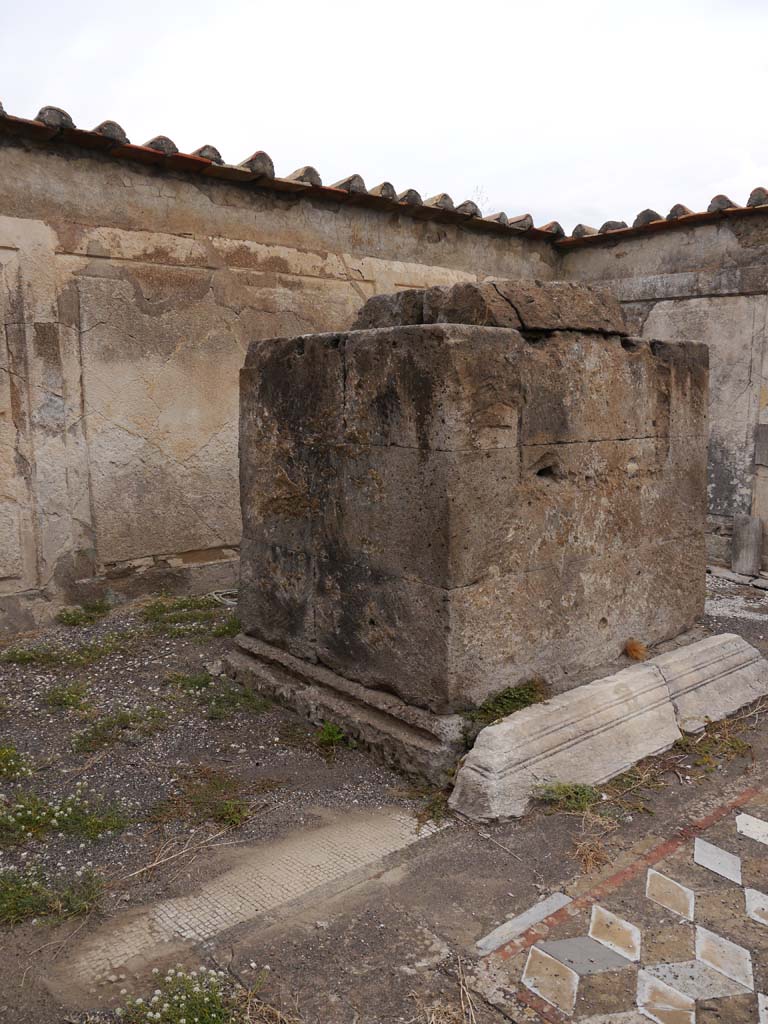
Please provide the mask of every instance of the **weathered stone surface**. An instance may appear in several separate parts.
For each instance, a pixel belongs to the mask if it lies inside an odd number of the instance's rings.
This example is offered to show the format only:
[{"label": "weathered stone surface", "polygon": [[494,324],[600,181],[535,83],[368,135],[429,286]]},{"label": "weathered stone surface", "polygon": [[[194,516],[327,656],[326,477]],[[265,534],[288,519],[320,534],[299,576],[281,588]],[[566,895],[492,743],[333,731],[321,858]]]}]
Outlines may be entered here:
[{"label": "weathered stone surface", "polygon": [[636,761],[671,747],[681,737],[664,679],[656,666],[645,663],[555,697],[545,703],[526,708],[481,731],[458,773],[450,804],[453,809],[475,820],[503,820],[524,815],[539,784],[561,781],[598,785],[630,768]]},{"label": "weathered stone surface", "polygon": [[319,664],[313,664],[247,636],[240,636],[237,641],[239,650],[229,653],[225,659],[229,675],[246,687],[287,704],[317,725],[327,720],[335,722],[362,746],[393,767],[409,770],[414,777],[428,780],[435,785],[444,786],[449,782],[457,759],[464,750],[465,720],[457,715],[438,716],[406,703],[390,693],[361,686]]},{"label": "weathered stone surface", "polygon": [[697,732],[702,730],[709,720],[716,721],[726,717],[745,705],[768,693],[768,664],[758,651],[735,634],[721,634],[655,657],[652,661],[662,673],[667,683],[680,728],[685,732]]},{"label": "weathered stone surface", "polygon": [[425,289],[406,289],[392,294],[375,296],[369,299],[359,311],[351,326],[352,330],[397,326],[403,324],[422,324],[424,320],[424,311]]},{"label": "weathered stone surface", "polygon": [[[431,224],[369,204],[324,202],[303,198],[321,179],[307,168],[295,177],[305,189],[246,188],[214,176],[221,165],[212,147],[203,147],[194,174],[156,164],[123,159],[126,132],[112,121],[96,128],[104,146],[76,150],[57,141],[33,148],[6,131],[0,151],[0,347],[0,377],[0,527],[3,541],[0,631],[33,628],[38,618],[55,615],[58,602],[77,603],[107,585],[128,592],[206,588],[232,582],[241,530],[237,485],[237,378],[250,341],[345,328],[368,295],[390,291],[403,281],[418,289],[504,275],[550,277],[557,259],[547,240],[473,229],[473,222]],[[58,128],[39,125],[37,133],[58,139]],[[250,175],[231,167],[236,182]]]},{"label": "weathered stone surface", "polygon": [[[500,820],[524,814],[539,783],[561,781],[599,785],[644,757],[670,747],[683,732],[701,731],[708,721],[718,721],[768,692],[768,664],[760,653],[735,634],[721,634],[675,650],[520,711],[482,730],[460,768],[450,803],[455,810],[477,820]],[[670,906],[671,897],[690,893],[671,893],[662,876],[648,881],[649,897]],[[692,914],[692,898],[684,904]]]},{"label": "weathered stone surface", "polygon": [[602,225],[598,231],[599,234],[603,234],[624,229],[628,227],[627,223],[623,221],[613,220],[609,220]]},{"label": "weathered stone surface", "polygon": [[482,326],[512,327],[538,331],[572,330],[597,332],[609,334],[626,334],[627,330],[621,309],[614,296],[606,289],[593,289],[568,283],[554,282],[550,283],[497,280],[480,283],[461,283],[450,288],[436,287],[425,290],[420,303],[417,291],[410,290],[369,299],[360,311],[351,329],[427,323],[458,323]]},{"label": "weathered stone surface", "polygon": [[598,233],[597,229],[582,223],[578,223],[573,229],[572,236],[577,238],[590,236]]},{"label": "weathered stone surface", "polygon": [[[241,480],[244,533],[240,614],[245,632],[306,659],[318,659],[340,674],[440,714],[472,707],[498,690],[542,672],[559,685],[568,673],[619,654],[628,634],[661,640],[691,625],[703,607],[706,360],[697,346],[623,344],[621,337],[556,331],[533,344],[514,329],[445,323],[406,326],[253,343],[241,375]],[[437,296],[493,297],[501,302],[502,285],[456,287]],[[416,291],[382,303],[389,318],[396,303],[418,303]],[[648,526],[662,519],[672,524],[661,539]],[[628,570],[627,549],[643,573]],[[564,296],[579,313],[572,287]],[[552,301],[539,316],[554,318]],[[536,292],[514,291],[518,302]]]},{"label": "weathered stone surface", "polygon": [[514,308],[504,297],[500,290],[492,283],[472,284],[467,283],[455,285],[449,289],[437,287],[427,290],[424,295],[424,323],[455,323],[518,328],[522,325]]},{"label": "weathered stone surface", "polygon": [[747,515],[736,515],[733,520],[732,544],[731,549],[731,565],[732,571],[738,574],[749,576],[757,576],[760,571],[763,541],[763,525],[760,517]]}]

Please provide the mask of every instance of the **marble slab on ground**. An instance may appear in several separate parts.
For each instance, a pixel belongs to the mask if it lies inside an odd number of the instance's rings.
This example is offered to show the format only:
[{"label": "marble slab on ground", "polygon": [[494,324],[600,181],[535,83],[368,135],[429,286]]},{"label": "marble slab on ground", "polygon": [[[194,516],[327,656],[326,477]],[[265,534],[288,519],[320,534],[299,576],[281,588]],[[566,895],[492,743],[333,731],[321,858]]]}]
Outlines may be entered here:
[{"label": "marble slab on ground", "polygon": [[708,721],[720,720],[768,693],[768,663],[758,651],[736,634],[722,634],[697,641],[507,716],[482,730],[459,770],[449,805],[456,811],[476,820],[503,820],[524,815],[539,785],[554,782],[599,785],[624,772],[642,759],[670,748],[686,732],[701,731]]}]

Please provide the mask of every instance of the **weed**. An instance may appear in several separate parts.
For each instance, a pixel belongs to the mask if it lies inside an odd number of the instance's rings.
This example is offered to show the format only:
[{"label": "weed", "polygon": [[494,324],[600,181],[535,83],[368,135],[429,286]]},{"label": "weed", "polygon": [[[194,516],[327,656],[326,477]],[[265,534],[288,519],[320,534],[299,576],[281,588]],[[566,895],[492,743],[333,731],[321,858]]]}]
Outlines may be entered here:
[{"label": "weed", "polygon": [[159,599],[151,602],[143,608],[141,614],[144,621],[150,624],[156,632],[162,632],[169,636],[181,637],[207,634],[221,612],[221,607],[215,599],[210,596],[186,597],[171,599]]},{"label": "weed", "polygon": [[0,872],[0,924],[15,925],[27,919],[52,915],[66,918],[87,913],[96,906],[103,893],[103,884],[99,876],[90,869],[86,869],[65,886],[54,886],[48,883],[40,869],[15,870],[9,869]]},{"label": "weed", "polygon": [[258,714],[272,706],[268,700],[241,686],[227,682],[221,684],[206,672],[193,674],[173,673],[167,677],[167,682],[181,694],[195,696],[199,705],[207,709],[208,720],[219,721],[226,719],[230,714],[240,710]]},{"label": "weed", "polygon": [[9,647],[4,650],[0,656],[0,662],[21,665],[38,665],[42,667],[61,666],[85,667],[110,654],[117,652],[133,639],[133,634],[110,634],[98,640],[82,644],[72,649],[59,649],[46,645],[28,648]]},{"label": "weed", "polygon": [[108,614],[111,609],[110,605],[105,599],[89,602],[85,602],[80,606],[62,609],[56,616],[56,620],[63,625],[74,627],[79,627],[93,624]]},{"label": "weed", "polygon": [[345,732],[336,724],[328,721],[324,721],[322,726],[314,733],[314,741],[319,748],[329,756],[333,756],[339,747],[345,746],[351,748],[355,748],[357,744],[354,740],[347,736]]},{"label": "weed", "polygon": [[33,773],[25,757],[12,745],[0,746],[0,778],[14,780],[29,776]]},{"label": "weed", "polygon": [[199,693],[204,690],[210,687],[212,680],[212,676],[207,672],[203,672],[194,674],[174,673],[169,674],[166,680],[168,684],[183,692]]},{"label": "weed", "polygon": [[115,805],[102,803],[98,798],[94,800],[81,782],[76,786],[74,794],[52,803],[33,793],[18,794],[13,803],[9,803],[0,809],[0,847],[16,846],[52,831],[91,840],[99,839],[106,833],[121,830],[129,822],[122,809]]},{"label": "weed", "polygon": [[117,741],[122,738],[123,733],[135,727],[141,718],[138,712],[123,710],[107,716],[95,722],[75,736],[72,743],[72,749],[76,752],[94,752]]},{"label": "weed", "polygon": [[61,684],[50,688],[45,695],[45,702],[49,707],[65,709],[82,710],[86,708],[88,704],[87,695],[89,686],[83,682],[73,682],[68,684]]},{"label": "weed", "polygon": [[643,661],[647,659],[649,654],[648,648],[646,644],[633,638],[629,638],[626,642],[624,648],[624,654],[632,660],[637,661]]},{"label": "weed", "polygon": [[0,662],[19,665],[34,665],[47,666],[60,664],[62,660],[62,653],[47,645],[42,645],[38,647],[28,648],[8,647],[0,655]]},{"label": "weed", "polygon": [[269,790],[278,784],[275,780],[264,779],[255,787],[248,787],[244,781],[224,770],[206,766],[199,766],[190,777],[183,781],[180,794],[164,801],[156,807],[153,816],[158,822],[167,821],[179,818],[197,823],[210,821],[227,826],[236,827],[248,819],[251,810],[247,795],[256,789],[262,792]]},{"label": "weed", "polygon": [[281,743],[290,747],[305,747],[311,742],[312,734],[309,723],[302,721],[288,721],[281,722],[278,728],[278,736]]},{"label": "weed", "polygon": [[602,800],[601,792],[592,786],[576,783],[552,782],[539,785],[533,792],[537,799],[549,805],[555,810],[573,812],[585,812]]},{"label": "weed", "polygon": [[445,791],[437,789],[431,790],[427,789],[419,791],[423,803],[417,814],[417,820],[420,826],[430,821],[440,825],[448,816],[448,798],[449,794]]},{"label": "weed", "polygon": [[546,683],[541,678],[535,678],[522,684],[513,687],[509,687],[488,698],[478,707],[466,713],[466,717],[476,724],[482,727],[533,704],[539,703],[547,699]]},{"label": "weed", "polygon": [[684,735],[675,745],[674,749],[681,752],[690,760],[693,767],[699,768],[708,774],[716,770],[722,762],[728,762],[738,758],[754,758],[751,744],[738,736],[744,727],[731,720],[726,719],[719,722],[709,724],[703,732],[697,735]]},{"label": "weed", "polygon": [[222,687],[213,687],[205,693],[205,700],[208,705],[208,718],[212,721],[219,721],[240,710],[258,714],[268,709],[271,705],[268,700],[259,696],[252,691],[238,685],[228,684]]},{"label": "weed", "polygon": [[211,630],[212,637],[234,637],[241,631],[241,624],[239,618],[233,614],[229,614],[223,622],[215,626]]},{"label": "weed", "polygon": [[79,753],[90,753],[111,745],[125,738],[134,738],[138,735],[152,736],[164,728],[167,718],[166,714],[160,709],[150,706],[142,712],[138,711],[121,710],[98,720],[75,736],[72,743],[72,750]]}]

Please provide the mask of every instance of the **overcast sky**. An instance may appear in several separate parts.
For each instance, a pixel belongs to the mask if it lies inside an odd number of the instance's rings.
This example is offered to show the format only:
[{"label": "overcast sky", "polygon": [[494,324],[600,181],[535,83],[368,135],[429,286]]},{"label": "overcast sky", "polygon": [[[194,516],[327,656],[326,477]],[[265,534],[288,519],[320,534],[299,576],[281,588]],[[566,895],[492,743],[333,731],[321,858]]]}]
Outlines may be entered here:
[{"label": "overcast sky", "polygon": [[638,0],[507,0],[381,2],[216,0],[41,0],[26,4],[0,0],[0,99],[9,113],[32,118],[44,103],[65,108],[79,126],[89,128],[108,118],[120,122],[134,143],[165,133],[187,152],[211,142],[234,164],[261,148],[272,156],[279,176],[311,163],[328,184],[357,171],[370,187],[388,179],[399,190],[414,187],[426,198],[444,190],[457,202],[474,197],[486,212],[531,213],[536,223],[558,219],[568,232],[579,221],[599,227],[607,219],[631,220],[646,206],[665,214],[676,201],[700,211],[720,191],[743,204],[753,186],[768,185],[768,0]]}]

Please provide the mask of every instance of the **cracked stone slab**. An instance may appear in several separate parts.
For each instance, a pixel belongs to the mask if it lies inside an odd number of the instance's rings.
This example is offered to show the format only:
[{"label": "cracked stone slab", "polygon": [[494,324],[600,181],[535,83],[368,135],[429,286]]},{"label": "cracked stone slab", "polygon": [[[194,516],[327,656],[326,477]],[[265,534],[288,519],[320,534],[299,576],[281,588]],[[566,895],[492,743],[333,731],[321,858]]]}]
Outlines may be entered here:
[{"label": "cracked stone slab", "polygon": [[710,637],[695,643],[655,657],[650,662],[658,667],[667,682],[680,729],[684,732],[700,732],[709,721],[717,721],[728,716],[743,706],[768,693],[768,664],[757,649],[735,634],[726,633]]},{"label": "cracked stone slab", "polygon": [[477,820],[496,820],[519,816],[526,812],[538,784],[557,780],[597,785],[623,772],[643,758],[670,748],[680,737],[664,678],[655,666],[647,662],[577,688],[542,703],[524,709],[482,730],[459,772],[450,802],[451,808]]}]

